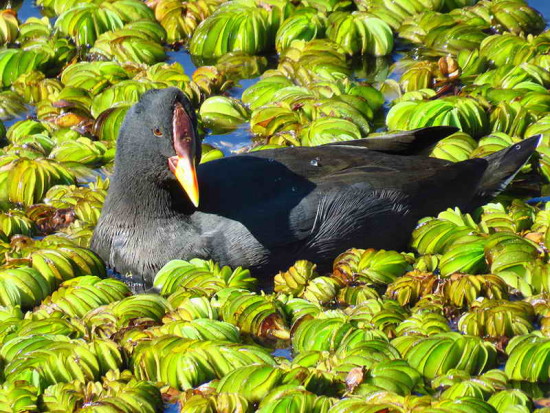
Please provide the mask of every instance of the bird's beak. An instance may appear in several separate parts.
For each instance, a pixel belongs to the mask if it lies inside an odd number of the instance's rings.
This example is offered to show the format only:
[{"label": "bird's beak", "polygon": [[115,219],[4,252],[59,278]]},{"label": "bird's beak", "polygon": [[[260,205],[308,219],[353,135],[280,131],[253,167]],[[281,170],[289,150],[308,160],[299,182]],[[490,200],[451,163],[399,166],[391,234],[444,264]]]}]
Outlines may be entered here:
[{"label": "bird's beak", "polygon": [[173,144],[176,155],[168,159],[169,167],[195,207],[199,206],[199,194],[198,183],[195,164],[195,141],[194,130],[191,119],[182,104],[178,102],[174,105],[173,122]]}]

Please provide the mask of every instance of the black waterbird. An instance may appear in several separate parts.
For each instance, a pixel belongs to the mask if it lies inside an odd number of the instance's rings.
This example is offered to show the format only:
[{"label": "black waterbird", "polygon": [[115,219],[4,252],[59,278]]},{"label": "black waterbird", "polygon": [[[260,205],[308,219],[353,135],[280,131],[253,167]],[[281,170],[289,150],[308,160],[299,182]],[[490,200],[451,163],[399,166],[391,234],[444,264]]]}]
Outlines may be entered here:
[{"label": "black waterbird", "polygon": [[395,249],[399,250],[405,247],[418,220],[453,206],[470,210],[485,203],[502,190],[535,151],[540,137],[530,138],[487,157],[455,163],[418,155],[440,139],[456,131],[453,127],[433,127],[410,132],[313,147],[296,147],[260,151],[221,159],[198,165],[201,154],[194,111],[184,94],[175,88],[148,91],[127,114],[118,138],[114,173],[108,195],[91,245],[109,265],[121,273],[131,273],[133,281],[150,286],[157,271],[171,259],[209,258],[224,265],[248,267],[264,283],[280,270],[285,270],[299,258],[316,262],[322,272],[337,255],[350,247]]}]

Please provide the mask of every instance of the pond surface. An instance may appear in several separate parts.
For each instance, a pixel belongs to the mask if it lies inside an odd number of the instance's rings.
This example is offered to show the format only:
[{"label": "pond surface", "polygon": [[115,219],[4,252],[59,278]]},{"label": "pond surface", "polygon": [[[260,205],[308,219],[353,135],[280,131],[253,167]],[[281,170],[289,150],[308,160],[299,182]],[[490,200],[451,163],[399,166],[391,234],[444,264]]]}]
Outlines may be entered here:
[{"label": "pond surface", "polygon": [[530,0],[527,2],[531,5],[530,6],[538,10],[545,18],[548,24],[550,21],[550,1],[548,0]]}]

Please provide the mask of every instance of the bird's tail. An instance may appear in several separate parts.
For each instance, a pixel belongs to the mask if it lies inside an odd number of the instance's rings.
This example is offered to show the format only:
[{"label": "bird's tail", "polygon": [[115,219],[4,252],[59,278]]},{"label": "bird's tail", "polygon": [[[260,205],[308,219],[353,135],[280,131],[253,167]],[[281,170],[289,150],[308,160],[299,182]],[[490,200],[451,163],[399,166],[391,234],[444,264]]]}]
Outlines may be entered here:
[{"label": "bird's tail", "polygon": [[535,151],[540,142],[542,135],[537,135],[526,139],[505,149],[496,152],[485,157],[489,164],[483,175],[476,194],[474,198],[472,207],[476,207],[484,204],[488,202],[505,189],[505,187],[509,184]]}]

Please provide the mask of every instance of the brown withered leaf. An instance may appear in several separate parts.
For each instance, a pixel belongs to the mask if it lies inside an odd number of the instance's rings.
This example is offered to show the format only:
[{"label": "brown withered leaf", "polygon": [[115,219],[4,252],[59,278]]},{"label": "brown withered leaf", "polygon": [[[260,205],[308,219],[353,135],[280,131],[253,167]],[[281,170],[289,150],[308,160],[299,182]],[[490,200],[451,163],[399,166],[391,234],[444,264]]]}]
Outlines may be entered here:
[{"label": "brown withered leaf", "polygon": [[538,244],[543,244],[544,242],[544,234],[539,232],[531,232],[524,235],[524,239],[525,238]]},{"label": "brown withered leaf", "polygon": [[550,398],[544,398],[535,400],[534,401],[535,408],[539,409],[540,408],[550,407]]},{"label": "brown withered leaf", "polygon": [[89,119],[83,116],[70,112],[64,113],[57,116],[54,120],[55,125],[61,128],[68,128],[79,125],[82,121],[83,122],[89,121]]},{"label": "brown withered leaf", "polygon": [[452,79],[460,75],[460,69],[458,64],[455,59],[450,56],[446,56],[440,58],[438,62],[439,69],[443,75]]},{"label": "brown withered leaf", "polygon": [[356,367],[351,369],[346,377],[345,381],[347,388],[349,392],[353,392],[355,389],[357,387],[362,383],[365,377],[365,371],[363,367]]},{"label": "brown withered leaf", "polygon": [[268,339],[275,340],[285,340],[285,341],[290,339],[290,334],[284,325],[282,318],[277,314],[271,314],[262,322],[261,327],[261,331],[257,333],[259,337],[264,337]]}]

